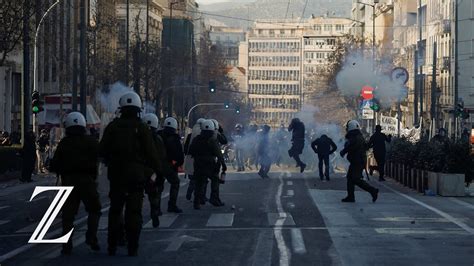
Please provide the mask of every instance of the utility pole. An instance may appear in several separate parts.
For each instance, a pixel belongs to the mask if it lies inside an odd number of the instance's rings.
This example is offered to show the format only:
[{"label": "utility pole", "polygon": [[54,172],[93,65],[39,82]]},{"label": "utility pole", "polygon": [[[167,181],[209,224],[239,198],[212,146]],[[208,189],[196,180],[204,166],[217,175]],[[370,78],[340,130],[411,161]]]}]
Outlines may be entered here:
[{"label": "utility pole", "polygon": [[133,63],[134,88],[134,90],[139,96],[140,94],[140,39],[139,24],[139,20],[138,15],[135,21],[136,25],[135,31],[136,37],[136,42],[134,50]]},{"label": "utility pole", "polygon": [[149,0],[147,0],[146,5],[146,26],[145,55],[145,66],[144,71],[145,69],[144,78],[145,78],[144,83],[145,97],[145,101],[146,103],[149,99],[149,81],[148,70],[149,42],[149,3],[150,5]]},{"label": "utility pole", "polygon": [[415,49],[414,56],[414,126],[418,125],[419,123],[418,103],[419,99],[419,87],[418,64],[418,50]]},{"label": "utility pole", "polygon": [[436,79],[437,75],[437,44],[436,40],[433,44],[433,61],[432,72],[431,93],[431,111],[430,109],[431,119],[433,124],[432,127],[434,131],[437,127],[436,106],[437,83]]},{"label": "utility pole", "polygon": [[129,17],[130,13],[129,6],[129,0],[126,0],[126,42],[125,61],[125,82],[127,87],[128,87],[129,77]]},{"label": "utility pole", "polygon": [[80,110],[83,115],[87,120],[86,109],[86,93],[87,95],[86,89],[87,83],[86,85],[87,80],[86,65],[86,27],[85,0],[81,0],[80,5]]},{"label": "utility pole", "polygon": [[[454,46],[455,44],[454,69],[454,93],[453,110],[455,110],[458,102],[459,92],[459,80],[458,82],[459,74],[459,62],[458,64],[459,56],[458,52],[459,50],[459,30],[458,26],[459,20],[459,10],[458,1],[454,0],[454,5],[455,5],[454,9],[455,15],[455,41]],[[454,135],[456,139],[458,135],[458,129],[456,112],[453,112],[454,130]]]},{"label": "utility pole", "polygon": [[31,107],[31,98],[30,75],[30,64],[29,35],[29,18],[28,13],[30,9],[30,1],[24,0],[23,7],[23,69],[23,123],[22,138],[23,142],[23,146],[25,142],[25,133],[29,131],[30,123],[30,115],[32,114]]},{"label": "utility pole", "polygon": [[[173,7],[176,2],[170,2],[170,11],[169,30],[169,46],[170,48],[168,52],[171,53],[167,56],[169,56],[168,60],[169,68],[168,66],[169,71],[171,71],[172,65],[172,56],[173,50],[171,49],[172,43],[172,32],[173,12]],[[173,91],[170,91],[169,95],[168,93],[168,104],[167,109],[168,116],[172,116],[173,102]],[[170,80],[172,84],[172,79],[170,79]]]},{"label": "utility pole", "polygon": [[[420,114],[420,119],[423,120],[424,102],[424,83],[423,66],[424,62],[418,62],[419,64],[419,82],[420,82],[419,86]],[[423,21],[421,15],[421,9],[422,1],[420,0],[418,2],[419,6],[418,7],[418,20],[419,34],[418,51],[420,58],[424,57],[426,52],[424,46],[423,48],[422,39],[422,30],[423,24],[422,26]]]}]

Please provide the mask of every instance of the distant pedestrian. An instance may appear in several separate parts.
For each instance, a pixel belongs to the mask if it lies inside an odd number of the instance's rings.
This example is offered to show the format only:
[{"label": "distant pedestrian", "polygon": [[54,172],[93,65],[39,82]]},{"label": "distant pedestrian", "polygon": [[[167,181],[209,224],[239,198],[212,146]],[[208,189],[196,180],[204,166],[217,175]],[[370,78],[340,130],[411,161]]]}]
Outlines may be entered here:
[{"label": "distant pedestrian", "polygon": [[294,158],[297,164],[297,167],[300,167],[300,172],[303,173],[306,167],[306,164],[301,161],[300,156],[302,153],[304,148],[305,138],[305,126],[303,122],[301,122],[299,118],[293,118],[288,128],[288,131],[292,132],[292,145],[288,153],[290,157]]},{"label": "distant pedestrian", "polygon": [[384,176],[385,159],[386,155],[386,151],[385,142],[390,143],[392,135],[386,135],[382,133],[382,129],[380,125],[376,125],[376,131],[371,137],[369,141],[369,148],[372,148],[377,165],[374,167],[370,167],[370,175],[372,175],[374,170],[377,170],[379,173],[379,181],[385,181]]},{"label": "distant pedestrian", "polygon": [[[337,146],[331,138],[327,137],[328,136],[324,134],[319,138],[318,138],[311,143],[311,147],[313,150],[318,156],[318,160],[319,176],[322,182],[325,179],[322,177],[325,177],[327,182],[330,180],[329,173],[329,156],[337,150]],[[323,174],[323,162],[325,167],[324,176]]]},{"label": "distant pedestrian", "polygon": [[271,166],[272,160],[270,156],[270,147],[269,138],[270,126],[264,124],[263,129],[261,135],[257,148],[259,161],[261,166],[259,171],[258,173],[260,177],[265,178],[269,178],[268,174]]},{"label": "distant pedestrian", "polygon": [[355,120],[352,120],[347,123],[346,128],[347,132],[346,137],[346,143],[344,149],[340,153],[341,157],[344,157],[347,153],[347,158],[350,164],[347,174],[347,197],[341,200],[343,202],[355,202],[355,185],[370,193],[374,203],[377,199],[379,190],[373,187],[363,180],[362,172],[365,167],[367,146],[361,132],[359,123]]},{"label": "distant pedestrian", "polygon": [[20,152],[22,159],[22,171],[20,181],[25,182],[32,182],[32,175],[35,168],[35,164],[37,156],[36,155],[35,136],[34,132],[30,130],[30,131],[26,132],[24,138],[23,148]]},{"label": "distant pedestrian", "polygon": [[48,151],[50,145],[49,138],[49,134],[48,134],[46,129],[42,129],[39,138],[37,139],[36,146],[37,152],[36,150],[37,156],[37,170],[40,174],[45,172],[45,162],[47,157]]}]

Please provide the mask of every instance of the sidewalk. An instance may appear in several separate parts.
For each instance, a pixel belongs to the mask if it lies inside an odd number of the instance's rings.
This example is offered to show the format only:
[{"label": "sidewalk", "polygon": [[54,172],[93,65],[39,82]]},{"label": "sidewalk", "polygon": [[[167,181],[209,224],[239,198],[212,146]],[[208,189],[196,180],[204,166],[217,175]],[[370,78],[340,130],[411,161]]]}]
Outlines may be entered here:
[{"label": "sidewalk", "polygon": [[0,197],[8,196],[9,195],[21,191],[32,188],[36,186],[49,185],[55,185],[56,181],[56,177],[52,174],[43,174],[39,175],[32,175],[33,182],[27,183],[22,182],[18,179],[3,180],[0,175]]}]

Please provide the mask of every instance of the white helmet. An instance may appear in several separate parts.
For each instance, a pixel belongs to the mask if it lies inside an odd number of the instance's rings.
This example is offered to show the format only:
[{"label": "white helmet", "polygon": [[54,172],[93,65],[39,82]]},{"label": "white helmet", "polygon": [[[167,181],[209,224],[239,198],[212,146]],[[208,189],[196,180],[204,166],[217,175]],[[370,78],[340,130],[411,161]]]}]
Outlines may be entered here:
[{"label": "white helmet", "polygon": [[68,114],[65,121],[65,128],[68,128],[74,126],[79,126],[86,127],[86,121],[83,115],[79,112],[72,112]]},{"label": "white helmet", "polygon": [[120,97],[119,102],[120,107],[132,106],[140,108],[142,108],[142,102],[139,95],[137,93],[133,92],[129,92]]},{"label": "white helmet", "polygon": [[157,116],[156,115],[152,113],[147,113],[149,114],[145,114],[142,119],[144,123],[145,123],[150,127],[157,129],[158,129],[159,125],[159,121]]},{"label": "white helmet", "polygon": [[178,128],[178,123],[176,119],[172,117],[169,117],[164,120],[164,127],[169,127],[177,130]]},{"label": "white helmet", "polygon": [[196,123],[197,124],[201,125],[204,121],[205,121],[207,120],[203,118],[199,118]]},{"label": "white helmet", "polygon": [[213,130],[215,130],[219,129],[219,125],[217,120],[213,119],[209,119],[213,122],[215,129]]},{"label": "white helmet", "polygon": [[347,122],[346,127],[347,132],[358,129],[359,131],[360,129],[360,125],[358,121],[356,120],[351,120]]},{"label": "white helmet", "polygon": [[211,120],[205,120],[201,125],[201,130],[205,130],[214,131],[215,129],[215,125],[213,121]]}]

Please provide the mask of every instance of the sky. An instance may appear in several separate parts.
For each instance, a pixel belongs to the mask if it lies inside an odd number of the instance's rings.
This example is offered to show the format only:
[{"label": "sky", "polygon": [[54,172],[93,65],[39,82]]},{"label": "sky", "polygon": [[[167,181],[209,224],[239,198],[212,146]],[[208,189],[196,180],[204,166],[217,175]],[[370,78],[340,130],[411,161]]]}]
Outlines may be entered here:
[{"label": "sky", "polygon": [[212,4],[222,2],[226,2],[231,1],[233,0],[196,0],[196,2],[198,2],[200,4]]}]

